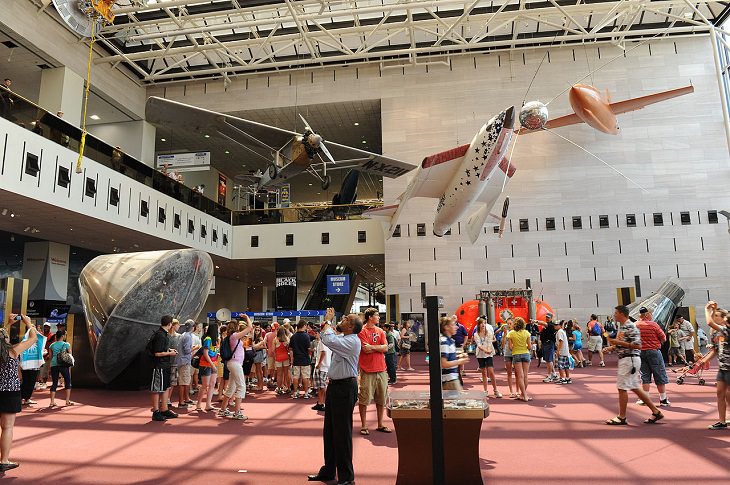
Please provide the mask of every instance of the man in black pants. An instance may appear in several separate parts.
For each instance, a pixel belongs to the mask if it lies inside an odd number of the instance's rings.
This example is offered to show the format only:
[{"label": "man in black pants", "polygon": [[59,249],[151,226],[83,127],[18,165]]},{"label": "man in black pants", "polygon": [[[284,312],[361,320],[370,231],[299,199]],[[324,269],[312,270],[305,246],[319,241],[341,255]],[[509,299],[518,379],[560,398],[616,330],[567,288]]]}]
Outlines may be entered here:
[{"label": "man in black pants", "polygon": [[338,335],[331,328],[330,323],[334,318],[334,309],[328,308],[321,332],[321,342],[332,350],[332,359],[328,375],[330,379],[325,401],[325,411],[323,435],[324,447],[324,464],[316,475],[307,476],[309,481],[333,481],[336,473],[339,485],[349,485],[354,483],[354,471],[352,461],[353,446],[352,441],[352,418],[354,407],[357,401],[357,382],[358,366],[361,343],[358,335],[362,329],[362,320],[357,314],[346,315],[337,326]]}]

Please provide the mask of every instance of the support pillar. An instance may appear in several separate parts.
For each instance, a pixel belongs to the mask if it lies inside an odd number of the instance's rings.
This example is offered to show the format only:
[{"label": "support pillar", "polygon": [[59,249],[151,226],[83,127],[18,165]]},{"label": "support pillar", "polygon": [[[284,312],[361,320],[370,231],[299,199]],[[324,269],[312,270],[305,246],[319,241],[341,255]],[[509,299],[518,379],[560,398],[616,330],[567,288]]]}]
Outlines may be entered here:
[{"label": "support pillar", "polygon": [[64,114],[63,118],[70,123],[77,127],[81,126],[84,94],[85,80],[67,67],[62,67],[43,70],[41,74],[41,82],[39,98],[39,105],[53,114],[61,110]]}]

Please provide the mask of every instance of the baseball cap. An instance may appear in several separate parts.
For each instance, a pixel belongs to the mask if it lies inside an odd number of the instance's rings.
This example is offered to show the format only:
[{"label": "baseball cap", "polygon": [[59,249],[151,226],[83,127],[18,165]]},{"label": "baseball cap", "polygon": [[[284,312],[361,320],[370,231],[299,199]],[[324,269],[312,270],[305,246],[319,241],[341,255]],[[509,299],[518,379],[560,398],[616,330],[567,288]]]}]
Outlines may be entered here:
[{"label": "baseball cap", "polygon": [[545,315],[546,318],[553,318],[554,316],[551,312],[547,312]]},{"label": "baseball cap", "polygon": [[290,323],[290,319],[286,318],[284,318],[283,323],[284,324]]},{"label": "baseball cap", "polygon": [[564,323],[561,321],[555,320],[557,321],[552,321],[551,324],[554,325],[561,325]]},{"label": "baseball cap", "polygon": [[46,322],[42,325],[45,326],[51,327],[51,324],[47,322]]},{"label": "baseball cap", "polygon": [[647,308],[642,306],[641,308],[640,306],[639,313],[642,314],[647,313],[650,311]]}]

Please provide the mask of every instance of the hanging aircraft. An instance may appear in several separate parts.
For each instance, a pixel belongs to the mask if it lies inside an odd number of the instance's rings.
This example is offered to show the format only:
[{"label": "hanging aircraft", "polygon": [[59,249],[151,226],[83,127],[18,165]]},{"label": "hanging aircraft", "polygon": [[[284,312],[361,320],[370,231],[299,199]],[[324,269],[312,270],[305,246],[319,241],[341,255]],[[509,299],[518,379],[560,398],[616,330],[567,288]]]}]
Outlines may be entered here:
[{"label": "hanging aircraft", "polygon": [[[466,231],[472,244],[476,241],[485,223],[489,221],[499,224],[498,235],[503,236],[509,205],[509,198],[505,196],[501,214],[494,214],[490,212],[502,194],[506,183],[515,174],[516,168],[511,162],[514,144],[509,157],[504,157],[514,135],[514,106],[501,112],[482,127],[469,145],[464,145],[424,158],[406,189],[398,198],[399,203],[370,210],[364,213],[367,217],[384,218],[391,224],[385,237],[390,238],[397,227],[398,218],[409,199],[417,197],[434,198],[438,200],[433,229],[434,235],[441,237],[459,220],[466,216]],[[693,92],[693,87],[689,86],[611,104],[607,91],[604,97],[594,86],[577,84],[571,87],[569,99],[575,113],[549,121],[547,105],[538,101],[525,102],[519,113],[519,120],[522,127],[517,131],[518,135],[542,131],[547,131],[580,148],[635,184],[635,183],[611,165],[579,145],[552,131],[555,128],[584,122],[595,129],[608,134],[618,134],[617,114],[637,110],[649,105]]]},{"label": "hanging aircraft", "polygon": [[288,183],[289,179],[303,172],[309,173],[320,181],[323,191],[329,187],[332,178],[326,172],[339,161],[348,167],[386,177],[396,178],[412,170],[416,167],[406,162],[356,148],[331,142],[325,143],[324,138],[313,130],[307,121],[300,115],[305,126],[304,133],[299,133],[157,97],[149,97],[146,106],[146,118],[148,122],[173,127],[182,126],[204,135],[217,134],[239,145],[243,149],[267,163],[267,169],[251,176],[257,189],[279,186]]}]

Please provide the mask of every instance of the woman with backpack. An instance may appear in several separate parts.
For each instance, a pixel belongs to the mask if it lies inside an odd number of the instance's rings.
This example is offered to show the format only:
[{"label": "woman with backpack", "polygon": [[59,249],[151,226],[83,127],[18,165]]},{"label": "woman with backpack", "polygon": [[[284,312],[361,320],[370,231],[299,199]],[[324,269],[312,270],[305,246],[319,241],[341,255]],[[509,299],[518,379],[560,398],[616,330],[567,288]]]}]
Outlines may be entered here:
[{"label": "woman with backpack", "polygon": [[196,411],[200,412],[204,411],[201,407],[204,397],[206,401],[206,411],[210,411],[214,410],[212,405],[213,389],[218,375],[217,371],[217,367],[219,348],[219,332],[217,323],[211,323],[207,328],[202,343],[202,354],[200,359],[199,370],[202,383],[199,390]]},{"label": "woman with backpack", "polygon": [[[248,419],[241,409],[241,402],[245,398],[246,390],[246,381],[243,367],[244,355],[245,352],[243,340],[245,336],[250,335],[253,331],[253,325],[249,317],[244,314],[247,326],[238,332],[238,321],[233,320],[228,323],[227,330],[227,336],[221,345],[221,360],[225,361],[225,364],[229,372],[229,380],[224,392],[221,407],[218,413],[218,417],[232,417],[237,420],[246,420]],[[234,396],[234,413],[228,411],[229,400]]]},{"label": "woman with backpack", "polygon": [[66,331],[62,330],[58,330],[55,335],[56,341],[49,346],[49,352],[51,356],[50,368],[52,380],[52,385],[50,391],[50,408],[56,408],[55,396],[59,381],[59,375],[62,375],[64,379],[64,386],[66,398],[66,406],[73,406],[75,403],[70,400],[72,385],[70,371],[70,366],[65,364],[64,361],[59,359],[59,355],[66,352],[70,354],[71,347],[66,340],[67,336]]}]

